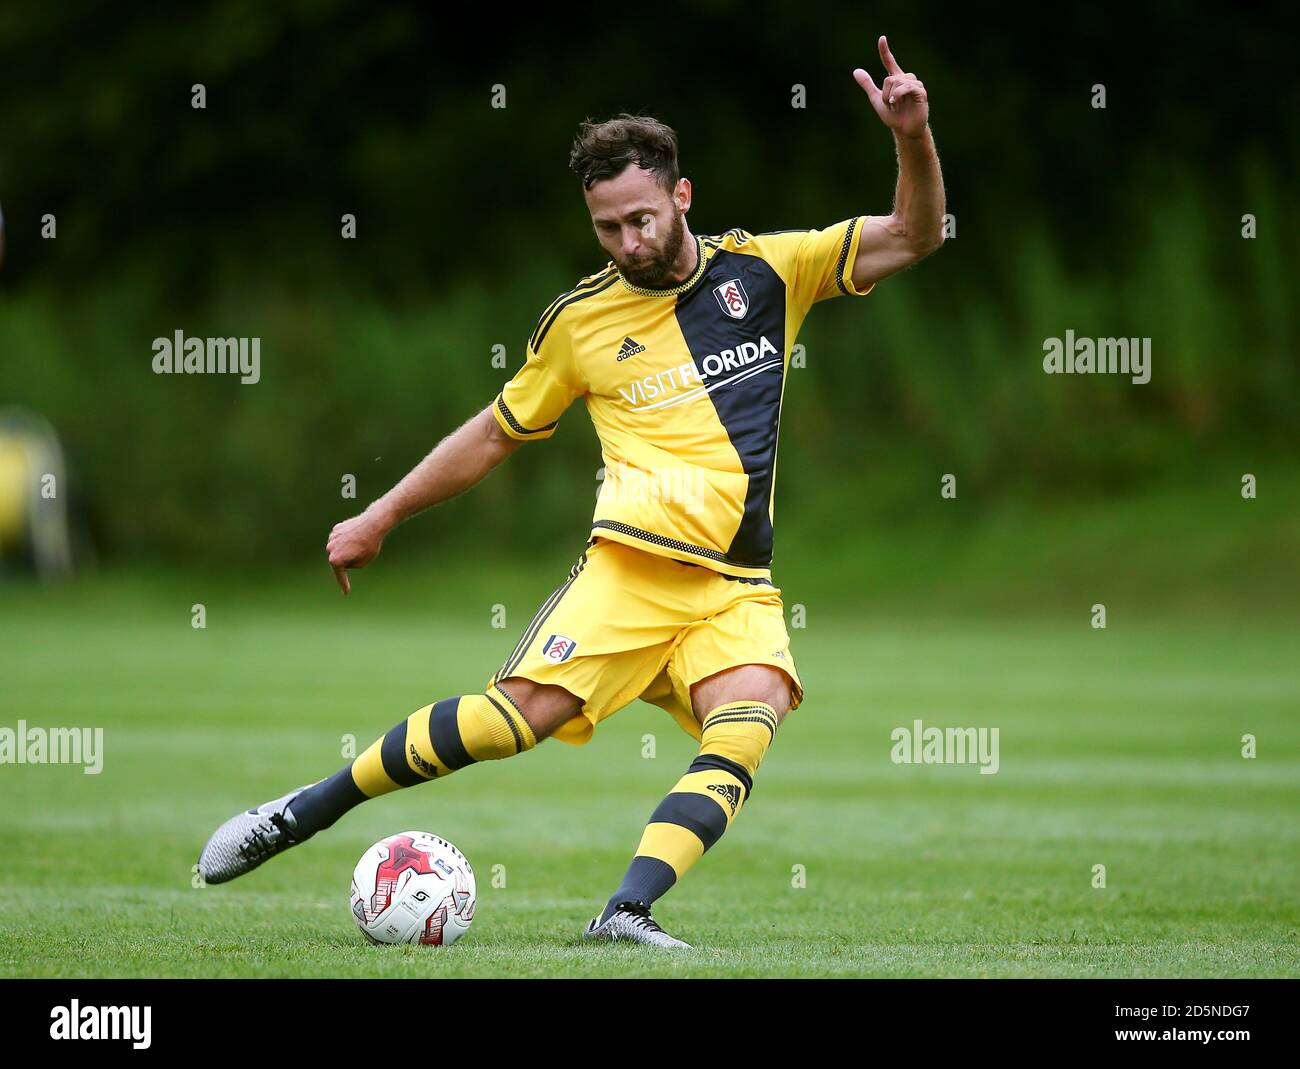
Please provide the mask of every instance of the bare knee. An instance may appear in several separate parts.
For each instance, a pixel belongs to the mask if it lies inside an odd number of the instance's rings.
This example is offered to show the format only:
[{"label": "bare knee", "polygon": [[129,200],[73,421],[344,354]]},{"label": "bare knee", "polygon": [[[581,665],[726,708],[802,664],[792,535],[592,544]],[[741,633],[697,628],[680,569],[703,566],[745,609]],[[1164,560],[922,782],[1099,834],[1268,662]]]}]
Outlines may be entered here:
[{"label": "bare knee", "polygon": [[521,676],[512,676],[498,682],[497,686],[512,699],[529,725],[538,741],[548,737],[558,728],[581,711],[582,701],[564,688],[556,685],[541,684]]},{"label": "bare knee", "polygon": [[771,706],[776,714],[778,727],[789,710],[792,698],[790,677],[780,669],[770,665],[748,664],[733,667],[700,680],[691,687],[691,697],[694,714],[701,724],[709,712],[721,705],[737,701],[759,701]]}]

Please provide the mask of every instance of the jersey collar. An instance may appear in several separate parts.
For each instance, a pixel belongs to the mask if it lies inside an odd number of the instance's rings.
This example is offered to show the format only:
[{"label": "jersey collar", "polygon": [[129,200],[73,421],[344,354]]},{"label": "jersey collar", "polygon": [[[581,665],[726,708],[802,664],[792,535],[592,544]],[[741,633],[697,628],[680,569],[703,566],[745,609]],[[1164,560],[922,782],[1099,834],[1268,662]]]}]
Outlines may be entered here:
[{"label": "jersey collar", "polygon": [[696,244],[697,254],[697,267],[690,277],[671,287],[665,288],[654,288],[638,286],[627,280],[618,269],[614,261],[609,261],[618,273],[620,279],[628,290],[636,294],[655,297],[680,295],[688,291],[702,278],[706,268],[706,250],[698,236],[693,234],[692,236]]}]

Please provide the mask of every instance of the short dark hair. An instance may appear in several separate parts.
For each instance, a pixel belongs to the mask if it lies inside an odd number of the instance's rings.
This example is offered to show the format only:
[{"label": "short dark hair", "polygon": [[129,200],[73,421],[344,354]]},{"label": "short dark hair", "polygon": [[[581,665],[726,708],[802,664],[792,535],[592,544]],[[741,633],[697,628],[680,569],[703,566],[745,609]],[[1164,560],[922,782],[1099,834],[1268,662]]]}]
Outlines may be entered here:
[{"label": "short dark hair", "polygon": [[635,164],[653,173],[661,186],[671,193],[680,178],[677,135],[673,129],[650,116],[634,115],[625,112],[600,123],[587,118],[579,127],[570,155],[569,168],[582,180],[584,189],[589,189],[594,182],[619,175],[630,165]]}]

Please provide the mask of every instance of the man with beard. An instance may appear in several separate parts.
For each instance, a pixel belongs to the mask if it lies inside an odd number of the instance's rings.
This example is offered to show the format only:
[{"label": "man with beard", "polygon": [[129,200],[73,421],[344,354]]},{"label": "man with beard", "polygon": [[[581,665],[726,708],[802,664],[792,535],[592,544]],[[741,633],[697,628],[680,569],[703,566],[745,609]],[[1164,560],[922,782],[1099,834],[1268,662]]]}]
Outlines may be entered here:
[{"label": "man with beard", "polygon": [[853,75],[896,140],[899,172],[892,215],[851,217],[824,229],[694,236],[685,224],[693,187],[678,171],[676,133],[653,117],[629,115],[581,124],[569,158],[609,264],[551,302],[527,341],[525,362],[490,405],[438,445],[407,477],[360,515],[333,527],[326,549],[343,593],[351,590],[347,569],[368,565],[398,523],[475,485],[523,442],[549,438],[568,405],[581,396],[600,438],[606,471],[586,548],[481,691],[432,701],[399,723],[333,776],[230,819],[213,835],[198,862],[207,883],[225,882],[322,830],[362,801],[450,774],[473,763],[521,754],[551,736],[576,746],[590,741],[596,725],[638,698],[663,707],[700,745],[697,757],[653,812],[622,882],[583,937],[687,948],[650,918],[650,907],[721,837],[752,793],[754,776],[785,715],[804,699],[773,577],[773,500],[780,408],[795,336],[813,304],[838,295],[864,296],[880,280],[912,264],[941,245],[944,192],[922,82],[899,67],[882,36],[878,43],[887,74],[880,88],[862,68]]}]

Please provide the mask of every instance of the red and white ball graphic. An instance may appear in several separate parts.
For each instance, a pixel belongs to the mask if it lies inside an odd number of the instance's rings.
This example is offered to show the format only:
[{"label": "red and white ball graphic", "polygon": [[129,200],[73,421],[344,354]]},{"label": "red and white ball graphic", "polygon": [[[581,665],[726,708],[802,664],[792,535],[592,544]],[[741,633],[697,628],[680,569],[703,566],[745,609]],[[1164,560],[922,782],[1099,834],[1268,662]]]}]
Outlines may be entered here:
[{"label": "red and white ball graphic", "polygon": [[351,911],[362,933],[372,942],[387,944],[407,943],[437,946],[452,945],[471,925],[476,905],[476,886],[472,868],[463,854],[452,843],[431,833],[412,831],[391,836],[371,846],[360,859],[353,873],[351,892]]}]

